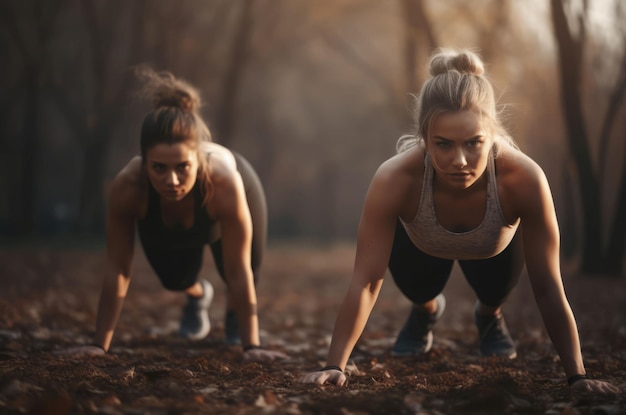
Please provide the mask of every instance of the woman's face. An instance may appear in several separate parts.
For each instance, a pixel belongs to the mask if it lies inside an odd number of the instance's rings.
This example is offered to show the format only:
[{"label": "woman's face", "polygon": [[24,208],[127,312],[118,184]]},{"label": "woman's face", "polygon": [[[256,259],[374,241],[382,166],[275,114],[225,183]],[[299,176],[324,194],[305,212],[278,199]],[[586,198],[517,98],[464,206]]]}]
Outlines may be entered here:
[{"label": "woman's face", "polygon": [[171,201],[180,201],[191,191],[196,181],[198,166],[198,161],[197,150],[184,142],[171,144],[160,143],[147,150],[145,157],[145,164],[148,176],[150,181],[157,192],[164,200]]},{"label": "woman's face", "polygon": [[464,110],[456,112],[444,112],[437,116],[432,124],[425,141],[427,150],[431,158],[433,166],[437,175],[437,181],[444,186],[453,189],[467,189],[477,182],[486,169],[493,142],[491,135],[487,133],[481,114],[477,111],[471,110]]}]

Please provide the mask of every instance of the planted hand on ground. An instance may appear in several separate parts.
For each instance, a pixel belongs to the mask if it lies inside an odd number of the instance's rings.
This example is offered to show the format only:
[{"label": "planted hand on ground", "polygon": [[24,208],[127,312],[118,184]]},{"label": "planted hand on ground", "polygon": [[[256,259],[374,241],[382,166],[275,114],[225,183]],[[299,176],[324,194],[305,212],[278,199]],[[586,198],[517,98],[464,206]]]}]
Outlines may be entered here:
[{"label": "planted hand on ground", "polygon": [[308,373],[300,378],[300,382],[305,383],[314,383],[318,385],[322,385],[326,383],[335,384],[333,385],[341,386],[345,385],[347,379],[346,375],[342,372],[338,370],[330,369],[331,370],[317,371]]},{"label": "planted hand on ground", "polygon": [[284,360],[289,357],[284,353],[279,351],[274,351],[261,348],[255,348],[245,351],[243,356],[244,360],[251,361],[271,361]]},{"label": "planted hand on ground", "polygon": [[620,392],[619,388],[616,387],[607,382],[598,380],[588,379],[584,379],[577,381],[570,387],[572,392],[579,393],[589,393],[612,394],[616,394]]},{"label": "planted hand on ground", "polygon": [[103,349],[97,346],[91,345],[80,346],[74,347],[60,351],[56,352],[56,354],[65,356],[82,357],[101,356],[107,353]]}]

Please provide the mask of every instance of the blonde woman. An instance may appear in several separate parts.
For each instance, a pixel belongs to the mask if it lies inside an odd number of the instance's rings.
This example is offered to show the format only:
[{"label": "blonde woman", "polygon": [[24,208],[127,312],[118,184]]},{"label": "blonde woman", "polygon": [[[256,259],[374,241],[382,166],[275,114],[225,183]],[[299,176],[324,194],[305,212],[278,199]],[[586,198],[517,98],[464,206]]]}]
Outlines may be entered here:
[{"label": "blonde woman", "polygon": [[432,345],[432,329],[447,305],[442,294],[454,261],[458,262],[477,297],[474,309],[474,319],[480,339],[480,354],[515,358],[516,350],[502,315],[502,305],[517,282],[525,261],[538,306],[572,389],[615,393],[616,388],[604,382],[588,378],[583,363],[575,320],[564,292],[559,263],[559,231],[550,189],[542,169],[516,147],[499,122],[493,88],[485,76],[483,61],[471,51],[438,50],[430,60],[430,78],[426,81],[418,98],[416,114],[417,133],[400,139],[397,154],[382,164],[375,174],[368,191],[359,227],[353,278],[336,320],[326,367],[303,377],[303,382],[344,384],[346,380],[343,370],[377,299],[387,267],[401,291],[414,305],[392,348],[392,356],[417,355],[428,352]]}]

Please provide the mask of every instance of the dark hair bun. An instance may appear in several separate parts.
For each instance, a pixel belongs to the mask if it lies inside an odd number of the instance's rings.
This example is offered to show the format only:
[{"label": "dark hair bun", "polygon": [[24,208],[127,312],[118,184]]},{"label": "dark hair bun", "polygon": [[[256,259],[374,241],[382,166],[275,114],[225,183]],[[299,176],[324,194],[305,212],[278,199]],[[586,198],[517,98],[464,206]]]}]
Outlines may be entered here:
[{"label": "dark hair bun", "polygon": [[152,102],[155,108],[166,107],[175,107],[187,111],[196,112],[201,105],[201,101],[198,91],[192,86],[186,82],[173,76],[170,72],[157,72],[150,68],[146,67],[139,67],[134,69],[137,76],[143,84],[138,93],[140,97]]}]

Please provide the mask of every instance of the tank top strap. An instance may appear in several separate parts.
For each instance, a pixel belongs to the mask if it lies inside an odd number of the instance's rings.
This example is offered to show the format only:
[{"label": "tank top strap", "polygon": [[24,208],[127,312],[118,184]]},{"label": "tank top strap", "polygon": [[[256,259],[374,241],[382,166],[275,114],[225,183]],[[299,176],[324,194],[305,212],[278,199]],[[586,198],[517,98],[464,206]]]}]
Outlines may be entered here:
[{"label": "tank top strap", "polygon": [[420,202],[418,210],[418,214],[422,207],[432,206],[432,212],[428,212],[434,216],[433,193],[433,187],[434,169],[428,152],[426,151],[424,161],[424,175],[421,193],[420,196]]},{"label": "tank top strap", "polygon": [[488,196],[491,197],[497,196],[497,185],[496,181],[495,162],[495,155],[492,151],[488,159],[487,172],[488,170]]}]

